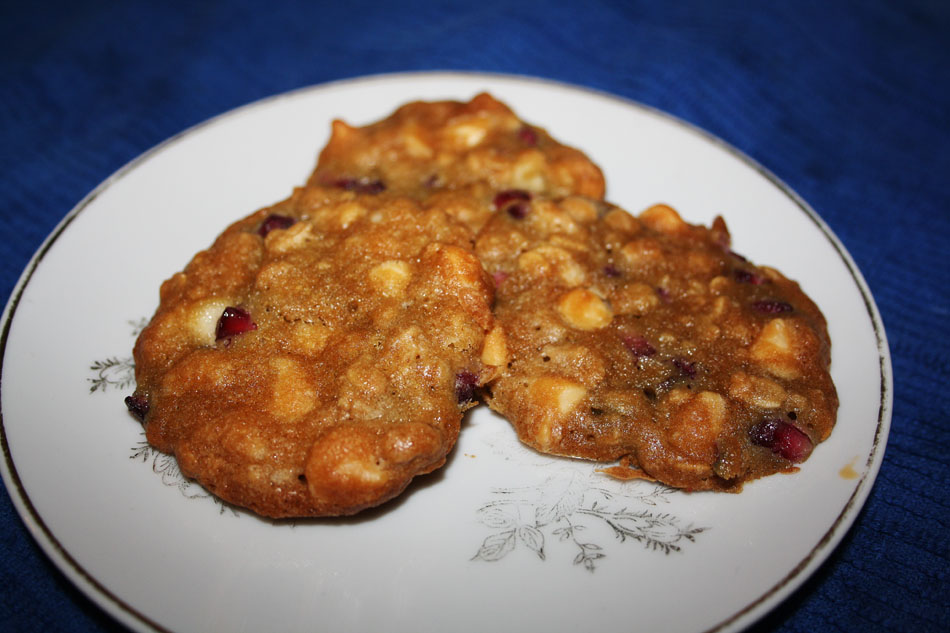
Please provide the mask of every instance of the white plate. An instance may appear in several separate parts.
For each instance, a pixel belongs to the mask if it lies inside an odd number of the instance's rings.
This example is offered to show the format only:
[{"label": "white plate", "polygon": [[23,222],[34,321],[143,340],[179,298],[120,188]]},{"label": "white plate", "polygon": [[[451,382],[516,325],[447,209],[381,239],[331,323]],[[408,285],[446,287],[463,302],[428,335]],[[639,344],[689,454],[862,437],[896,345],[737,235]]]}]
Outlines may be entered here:
[{"label": "white plate", "polygon": [[[767,171],[714,137],[638,104],[574,87],[522,78],[465,74],[413,74],[373,77],[310,88],[247,106],[185,131],[129,164],[91,193],[60,223],[25,271],[3,315],[2,419],[3,477],[20,514],[44,550],[72,581],[115,617],[138,631],[412,631],[738,630],[761,616],[804,581],[831,552],[855,518],[880,467],[890,420],[892,377],[884,330],[873,300],[851,257],[813,210]],[[227,223],[285,195],[308,174],[336,116],[361,124],[382,117],[403,102],[421,98],[466,98],[489,89],[524,117],[588,152],[605,170],[611,200],[635,212],[659,200],[674,205],[690,222],[705,223],[722,213],[733,231],[735,250],[797,278],[828,317],[833,345],[833,376],[842,398],[837,428],[796,475],[776,476],[748,485],[743,494],[683,494],[640,482],[619,483],[595,474],[591,464],[543,457],[519,447],[507,423],[480,408],[470,415],[447,467],[417,482],[399,500],[353,519],[273,523],[223,506],[180,477],[174,462],[143,447],[141,428],[126,412],[121,399],[131,391],[129,357],[135,331],[156,306],[158,284],[209,243]]]}]

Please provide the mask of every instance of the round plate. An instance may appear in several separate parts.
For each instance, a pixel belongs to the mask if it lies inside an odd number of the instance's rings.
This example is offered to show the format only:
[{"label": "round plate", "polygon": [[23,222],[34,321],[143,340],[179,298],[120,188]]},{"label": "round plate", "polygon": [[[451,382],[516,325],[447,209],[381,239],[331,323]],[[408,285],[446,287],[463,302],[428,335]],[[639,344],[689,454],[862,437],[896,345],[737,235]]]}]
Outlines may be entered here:
[{"label": "round plate", "polygon": [[[884,329],[870,293],[849,254],[812,209],[766,170],[716,138],[661,113],[625,100],[565,85],[517,77],[429,73],[371,77],[309,88],[240,108],[178,135],[137,159],[106,181],[69,213],[34,257],[14,291],[3,318],[2,415],[3,477],[19,513],[47,554],[86,594],[126,625],[138,630],[435,631],[630,629],[681,632],[740,629],[759,617],[804,581],[839,542],[864,503],[882,460],[891,413],[892,376]],[[591,463],[545,457],[520,447],[509,425],[482,406],[469,415],[447,467],[418,480],[396,501],[351,519],[271,522],[220,503],[180,475],[173,460],[152,450],[122,402],[133,387],[131,349],[135,336],[156,307],[159,283],[182,267],[230,222],[287,195],[310,171],[336,117],[361,125],[385,116],[403,102],[419,99],[467,99],[487,89],[522,116],[585,151],[604,168],[610,200],[635,213],[656,202],[670,203],[690,222],[707,224],[719,213],[728,221],[736,251],[796,278],[827,316],[833,345],[833,376],[841,398],[838,426],[797,473],[752,482],[741,494],[682,493],[644,482],[618,482],[599,475]]]}]

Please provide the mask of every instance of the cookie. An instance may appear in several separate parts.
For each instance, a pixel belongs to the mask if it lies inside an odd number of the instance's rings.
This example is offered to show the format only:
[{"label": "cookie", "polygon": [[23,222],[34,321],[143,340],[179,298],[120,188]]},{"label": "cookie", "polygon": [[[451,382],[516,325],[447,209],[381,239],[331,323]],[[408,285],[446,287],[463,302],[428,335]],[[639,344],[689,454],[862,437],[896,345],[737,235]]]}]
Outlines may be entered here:
[{"label": "cookie", "polygon": [[363,192],[389,191],[440,204],[476,230],[487,220],[488,205],[476,201],[490,200],[496,191],[516,189],[556,196],[579,194],[595,198],[603,198],[605,185],[601,170],[580,151],[559,143],[543,129],[520,120],[511,109],[484,92],[467,102],[450,101],[414,102],[405,105],[383,120],[361,127],[353,127],[340,120],[333,121],[330,141],[320,154],[318,164],[309,181],[310,185],[332,186]]},{"label": "cookie", "polygon": [[346,516],[393,498],[416,476],[441,467],[456,440],[463,412],[475,403],[475,390],[491,373],[493,328],[491,283],[472,251],[473,234],[445,213],[401,197],[312,187],[298,190],[288,199],[237,222],[161,287],[159,308],[134,345],[137,387],[127,401],[130,410],[144,421],[148,443],[176,457],[180,468],[220,498],[269,517]]},{"label": "cookie", "polygon": [[505,334],[506,365],[489,387],[488,404],[513,424],[521,441],[542,452],[607,462],[621,460],[604,471],[617,477],[651,479],[686,490],[740,491],[744,482],[774,473],[793,471],[833,429],[838,401],[829,373],[830,344],[823,315],[797,285],[772,268],[756,266],[730,250],[728,229],[720,217],[709,228],[687,224],[671,207],[657,204],[636,217],[610,204],[576,196],[558,200],[508,192],[498,204],[503,210],[493,216],[477,238],[476,253],[496,281],[495,318]]}]

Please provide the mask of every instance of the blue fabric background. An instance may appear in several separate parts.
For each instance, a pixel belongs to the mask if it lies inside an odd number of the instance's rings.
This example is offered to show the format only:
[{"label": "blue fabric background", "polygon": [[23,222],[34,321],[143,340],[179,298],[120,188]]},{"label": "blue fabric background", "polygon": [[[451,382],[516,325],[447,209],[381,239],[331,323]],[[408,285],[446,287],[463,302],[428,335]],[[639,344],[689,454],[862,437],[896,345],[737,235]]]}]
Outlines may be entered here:
[{"label": "blue fabric background", "polygon": [[[123,164],[164,139],[211,116],[265,96],[329,80],[390,71],[457,69],[533,75],[598,88],[666,110],[723,138],[769,168],[813,205],[851,251],[878,302],[889,336],[896,382],[893,424],[881,474],[856,524],[833,555],[803,587],[754,627],[753,631],[925,631],[950,629],[948,568],[950,413],[950,291],[950,2],[820,1],[753,3],[744,0],[665,2],[457,2],[407,2],[391,6],[359,0],[338,3],[225,1],[183,2],[4,2],[0,8],[0,300],[6,301],[26,263],[51,229],[82,197]],[[117,631],[122,629],[69,583],[35,545],[4,493],[0,493],[0,631]]]}]

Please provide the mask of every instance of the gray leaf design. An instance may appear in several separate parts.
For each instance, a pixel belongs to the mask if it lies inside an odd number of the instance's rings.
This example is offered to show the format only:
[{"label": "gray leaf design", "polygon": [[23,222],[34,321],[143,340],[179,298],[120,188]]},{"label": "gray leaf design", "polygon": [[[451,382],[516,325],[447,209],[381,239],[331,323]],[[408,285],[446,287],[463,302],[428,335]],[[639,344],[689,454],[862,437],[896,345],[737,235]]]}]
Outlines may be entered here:
[{"label": "gray leaf design", "polygon": [[110,389],[123,390],[127,389],[134,384],[134,364],[132,357],[110,357],[103,360],[97,360],[90,363],[89,370],[94,373],[93,377],[87,379],[90,384],[90,394],[98,391],[105,392]]},{"label": "gray leaf design", "polygon": [[516,522],[516,518],[511,513],[507,511],[503,505],[492,503],[481,507],[477,511],[477,517],[480,522],[489,527],[500,529],[505,529],[513,527]]},{"label": "gray leaf design", "polygon": [[557,477],[548,479],[544,485],[544,493],[541,500],[536,509],[535,517],[536,525],[545,526],[556,522],[573,514],[580,506],[583,500],[587,482],[575,472],[571,471],[567,477]]},{"label": "gray leaf design", "polygon": [[515,536],[516,530],[512,529],[504,532],[492,535],[486,538],[473,560],[477,559],[487,561],[498,561],[514,549],[515,543]]},{"label": "gray leaf design", "polygon": [[[234,516],[238,516],[235,508],[210,493],[195,481],[188,478],[182,473],[176,460],[173,456],[162,453],[150,445],[144,438],[143,429],[143,440],[132,447],[130,458],[145,463],[151,462],[152,471],[159,476],[163,485],[177,488],[184,497],[190,499],[210,499],[219,506],[221,514],[229,510]],[[90,393],[105,392],[110,389],[123,390],[134,388],[135,380],[135,366],[133,357],[113,356],[91,362],[89,369],[94,373],[93,377],[87,379],[90,383]],[[138,336],[148,323],[148,318],[127,321],[133,338]]]},{"label": "gray leaf design", "polygon": [[[565,469],[535,486],[493,489],[492,493],[501,497],[476,509],[479,522],[500,531],[487,537],[472,560],[498,561],[518,547],[523,546],[532,551],[543,561],[548,559],[548,535],[554,551],[576,547],[573,564],[593,574],[601,559],[607,558],[608,552],[601,539],[612,532],[619,542],[635,541],[643,544],[647,550],[658,551],[668,554],[682,552],[686,543],[696,543],[696,536],[710,528],[688,526],[684,528],[681,519],[669,513],[657,513],[652,510],[659,503],[669,503],[668,495],[677,493],[659,485],[646,490],[642,485],[605,484],[603,479],[584,475],[575,469]],[[651,509],[628,509],[632,504],[641,504]]]},{"label": "gray leaf design", "polygon": [[[93,372],[93,376],[87,379],[90,384],[90,393],[105,392],[111,388],[117,390],[125,390],[133,386],[135,381],[135,367],[133,358],[129,356],[112,356],[93,361],[89,366],[89,370]],[[141,318],[137,320],[128,320],[127,324],[131,327],[133,339],[139,334],[148,322],[148,318]]]},{"label": "gray leaf design", "polygon": [[520,526],[517,530],[517,534],[520,541],[537,554],[540,559],[545,560],[544,547],[544,536],[542,532],[533,526]]}]

